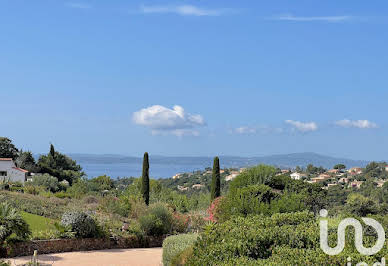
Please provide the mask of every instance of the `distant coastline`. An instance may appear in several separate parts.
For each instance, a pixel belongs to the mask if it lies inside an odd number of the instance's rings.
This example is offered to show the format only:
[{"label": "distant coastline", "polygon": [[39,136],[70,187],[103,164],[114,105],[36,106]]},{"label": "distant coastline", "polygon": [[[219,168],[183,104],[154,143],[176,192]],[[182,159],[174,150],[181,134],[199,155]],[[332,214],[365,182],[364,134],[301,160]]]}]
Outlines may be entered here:
[{"label": "distant coastline", "polygon": [[[226,168],[235,167],[233,168],[247,167],[263,163],[276,166],[284,169],[291,168],[298,166],[305,167],[310,164],[327,168],[332,168],[335,164],[342,163],[349,167],[365,167],[369,161],[338,158],[322,155],[315,153],[294,153],[292,154],[276,155],[256,157],[248,157],[220,156],[221,167]],[[122,177],[128,177],[132,176],[137,177],[141,175],[142,167],[142,158],[119,155],[104,155],[82,154],[68,154],[82,166],[89,178],[105,174],[113,178]],[[151,165],[150,170],[150,174],[152,178],[168,178],[173,176],[178,173],[191,172],[198,170],[203,170],[207,167],[212,167],[212,157],[180,157],[154,156],[150,155],[150,161]]]}]

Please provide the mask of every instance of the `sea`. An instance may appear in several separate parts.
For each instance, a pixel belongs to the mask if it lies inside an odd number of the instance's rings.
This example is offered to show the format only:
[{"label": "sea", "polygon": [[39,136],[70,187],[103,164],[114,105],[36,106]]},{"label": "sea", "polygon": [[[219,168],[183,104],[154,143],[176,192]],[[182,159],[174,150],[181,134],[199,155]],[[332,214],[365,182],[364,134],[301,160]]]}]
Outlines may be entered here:
[{"label": "sea", "polygon": [[[80,163],[80,164],[89,179],[97,176],[106,175],[112,177],[110,178],[137,177],[141,176],[142,172],[142,163],[111,163],[107,164],[99,163]],[[199,164],[165,164],[167,163],[160,164],[154,163],[150,165],[150,177],[155,179],[164,178],[169,178],[173,176],[178,173],[192,172],[199,170],[203,170],[209,165]]]}]

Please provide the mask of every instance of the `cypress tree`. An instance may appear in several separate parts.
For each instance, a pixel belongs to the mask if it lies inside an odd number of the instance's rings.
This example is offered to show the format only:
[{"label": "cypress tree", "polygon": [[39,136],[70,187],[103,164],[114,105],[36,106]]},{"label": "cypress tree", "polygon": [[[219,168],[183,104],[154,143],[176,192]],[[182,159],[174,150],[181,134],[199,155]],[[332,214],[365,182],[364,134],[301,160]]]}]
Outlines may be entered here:
[{"label": "cypress tree", "polygon": [[149,190],[150,192],[149,183],[149,161],[148,154],[147,152],[144,154],[143,163],[141,189],[141,193],[146,204],[147,205],[149,205]]},{"label": "cypress tree", "polygon": [[220,158],[216,157],[214,159],[212,175],[211,194],[211,200],[213,200],[221,195],[221,191],[220,172],[220,168],[219,159]]},{"label": "cypress tree", "polygon": [[55,155],[55,149],[53,145],[54,144],[50,144],[50,154],[54,159]]}]

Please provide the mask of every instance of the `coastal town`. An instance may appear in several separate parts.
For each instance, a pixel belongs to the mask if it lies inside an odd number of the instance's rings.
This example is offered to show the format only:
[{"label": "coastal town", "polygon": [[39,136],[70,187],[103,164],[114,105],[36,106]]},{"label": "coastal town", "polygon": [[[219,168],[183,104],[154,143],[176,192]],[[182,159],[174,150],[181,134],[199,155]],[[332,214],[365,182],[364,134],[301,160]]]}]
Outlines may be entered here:
[{"label": "coastal town", "polygon": [[[343,165],[339,164],[331,169],[327,170],[322,167],[315,167],[309,164],[306,168],[300,167],[289,169],[278,169],[277,175],[284,175],[289,176],[294,180],[301,180],[313,184],[320,184],[324,190],[331,187],[338,186],[342,188],[347,188],[360,189],[363,184],[367,181],[366,175],[366,168],[358,167],[353,167],[348,169]],[[175,175],[170,179],[166,179],[165,182],[169,182],[176,185],[175,187],[177,191],[186,192],[192,190],[199,190],[207,188],[207,182],[212,174],[211,169],[206,169],[203,171],[195,171],[188,173],[179,173]],[[220,171],[222,181],[226,183],[231,181],[248,168],[225,168]],[[383,177],[388,176],[388,166],[384,163],[376,163],[381,171],[380,175],[374,176],[372,180],[376,187],[381,188],[388,179]]]}]

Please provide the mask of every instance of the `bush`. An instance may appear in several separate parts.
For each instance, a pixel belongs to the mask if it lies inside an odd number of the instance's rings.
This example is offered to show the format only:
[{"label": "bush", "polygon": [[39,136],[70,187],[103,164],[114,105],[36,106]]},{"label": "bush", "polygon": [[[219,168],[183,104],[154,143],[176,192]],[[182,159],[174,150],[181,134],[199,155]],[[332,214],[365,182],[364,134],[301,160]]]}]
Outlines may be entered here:
[{"label": "bush", "polygon": [[171,211],[165,205],[160,203],[157,203],[150,206],[145,215],[140,217],[139,221],[142,229],[147,235],[158,236],[170,233],[172,231],[173,219]]},{"label": "bush", "polygon": [[230,182],[230,191],[232,192],[239,188],[245,187],[250,185],[267,184],[276,173],[276,168],[272,167],[273,166],[262,165],[258,165],[258,166],[247,169]]},{"label": "bush", "polygon": [[27,182],[35,186],[40,186],[45,188],[49,191],[53,192],[53,193],[58,191],[60,186],[60,185],[57,178],[49,175],[50,174],[45,174],[41,175],[37,175],[33,176],[33,181],[31,182]]},{"label": "bush", "polygon": [[53,197],[51,198],[46,198],[40,195],[36,196],[28,194],[13,193],[4,191],[0,191],[0,202],[6,202],[15,208],[21,211],[25,211],[29,213],[54,219],[60,219],[65,211],[66,211],[68,200],[61,199]]},{"label": "bush", "polygon": [[73,212],[68,212],[63,215],[62,217],[61,224],[66,227],[70,227],[73,232],[74,232],[76,237],[81,238],[94,237],[98,237],[99,235],[98,228],[96,223],[94,219],[89,215],[83,212],[75,211],[71,211]]},{"label": "bush", "polygon": [[[163,243],[163,266],[177,265],[178,258],[181,253],[192,246],[193,246],[199,236],[196,234],[183,234],[181,235],[171,236],[165,239]],[[177,261],[173,265],[173,260]]]},{"label": "bush", "polygon": [[[354,246],[354,233],[351,229],[347,230],[345,250],[338,256],[330,256],[325,254],[320,248],[319,226],[313,213],[303,212],[298,213],[276,214],[269,217],[263,215],[233,218],[222,224],[215,224],[209,225],[194,246],[192,254],[188,260],[186,265],[285,265],[346,265],[346,257],[352,257],[352,266],[361,261],[365,261],[368,263],[379,261],[386,254],[388,249],[386,244],[383,249],[378,254],[371,256],[360,256]],[[337,234],[335,230],[333,232],[329,230],[329,245],[334,247],[337,240]],[[364,235],[364,243],[368,246],[372,246],[376,241],[375,237]]]},{"label": "bush", "polygon": [[0,245],[8,240],[9,240],[12,235],[15,235],[16,239],[24,240],[28,239],[31,234],[29,227],[25,220],[24,220],[16,209],[11,207],[8,203],[2,203],[0,206]]},{"label": "bush", "polygon": [[127,218],[131,210],[131,203],[125,204],[127,203],[123,201],[119,198],[110,196],[106,196],[101,199],[100,204],[100,208],[104,211],[108,213],[114,213]]}]

